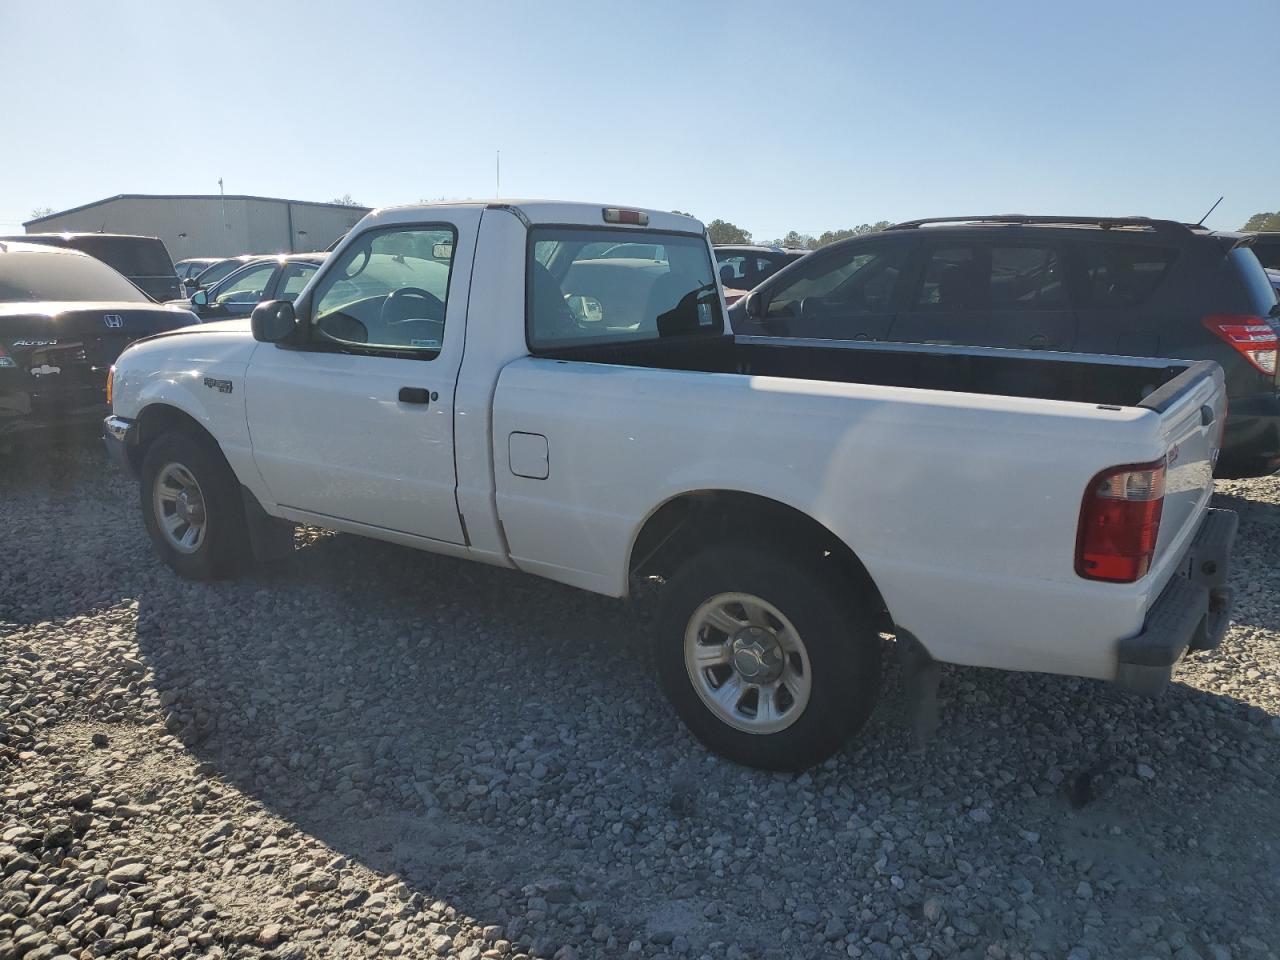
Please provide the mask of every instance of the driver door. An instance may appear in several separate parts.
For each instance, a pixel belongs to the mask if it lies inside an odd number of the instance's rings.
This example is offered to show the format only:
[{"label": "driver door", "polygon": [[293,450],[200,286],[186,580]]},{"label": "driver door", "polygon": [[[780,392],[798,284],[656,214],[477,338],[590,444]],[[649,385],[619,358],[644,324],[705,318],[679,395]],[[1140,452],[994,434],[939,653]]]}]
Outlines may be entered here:
[{"label": "driver door", "polygon": [[457,507],[453,441],[453,398],[463,347],[470,275],[480,210],[451,211],[450,222],[396,225],[363,231],[347,240],[299,299],[295,309],[309,336],[302,345],[261,344],[253,354],[247,377],[247,413],[254,459],[272,498],[295,519],[376,535],[387,531],[458,544],[466,542]]}]

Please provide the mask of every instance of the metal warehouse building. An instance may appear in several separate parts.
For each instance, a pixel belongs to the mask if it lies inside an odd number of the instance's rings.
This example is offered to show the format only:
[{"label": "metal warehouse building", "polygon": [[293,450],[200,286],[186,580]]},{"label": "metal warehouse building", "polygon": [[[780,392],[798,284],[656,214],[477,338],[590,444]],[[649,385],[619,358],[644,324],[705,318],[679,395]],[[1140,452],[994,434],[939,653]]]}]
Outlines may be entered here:
[{"label": "metal warehouse building", "polygon": [[227,256],[252,253],[304,252],[322,250],[367,214],[369,208],[330,203],[320,203],[241,195],[163,195],[123,194],[34,219],[23,224],[27,232],[99,232],[157,236],[164,242],[174,261],[198,256]]}]

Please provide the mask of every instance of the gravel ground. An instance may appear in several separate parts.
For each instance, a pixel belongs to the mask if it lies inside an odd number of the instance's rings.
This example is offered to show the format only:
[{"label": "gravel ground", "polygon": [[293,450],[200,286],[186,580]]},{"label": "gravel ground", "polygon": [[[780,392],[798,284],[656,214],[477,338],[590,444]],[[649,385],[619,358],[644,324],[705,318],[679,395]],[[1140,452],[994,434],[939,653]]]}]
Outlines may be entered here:
[{"label": "gravel ground", "polygon": [[677,724],[658,691],[645,645],[646,607],[610,601],[533,578],[344,536],[304,530],[296,556],[232,584],[186,584],[153,558],[137,511],[137,492],[92,449],[56,451],[0,470],[0,960],[63,957],[713,957],[1256,958],[1280,951],[1280,780],[1280,618],[1274,557],[1280,544],[1280,479],[1221,483],[1219,501],[1243,512],[1234,576],[1238,618],[1220,650],[1181,665],[1169,696],[1155,704],[1090,681],[961,669],[943,673],[943,727],[923,752],[909,749],[896,677],[865,734],[822,768],[796,778],[738,768],[711,757]]}]

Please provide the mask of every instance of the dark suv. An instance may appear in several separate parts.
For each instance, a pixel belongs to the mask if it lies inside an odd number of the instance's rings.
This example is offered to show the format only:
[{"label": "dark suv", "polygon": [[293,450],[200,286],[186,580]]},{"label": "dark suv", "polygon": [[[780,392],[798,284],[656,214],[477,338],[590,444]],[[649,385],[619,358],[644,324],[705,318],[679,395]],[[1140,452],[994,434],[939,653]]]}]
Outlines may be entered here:
[{"label": "dark suv", "polygon": [[115,269],[156,301],[167,301],[181,296],[181,286],[172,261],[163,241],[155,237],[99,233],[70,233],[40,233],[0,237],[0,241],[32,243],[76,249],[100,260]]},{"label": "dark suv", "polygon": [[1220,475],[1257,475],[1280,467],[1280,400],[1276,379],[1278,298],[1246,237],[1168,221],[1133,218],[990,216],[912,221],[825,247],[774,275],[729,310],[735,333],[790,337],[919,342],[1218,361],[1226,371],[1230,408],[1220,465]]}]

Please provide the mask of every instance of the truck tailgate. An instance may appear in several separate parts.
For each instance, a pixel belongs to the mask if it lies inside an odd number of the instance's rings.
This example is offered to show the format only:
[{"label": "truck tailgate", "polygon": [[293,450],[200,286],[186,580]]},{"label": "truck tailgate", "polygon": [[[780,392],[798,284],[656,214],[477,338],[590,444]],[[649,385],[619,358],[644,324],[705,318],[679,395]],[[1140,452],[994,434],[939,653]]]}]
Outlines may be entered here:
[{"label": "truck tailgate", "polygon": [[1143,401],[1142,406],[1157,412],[1161,418],[1166,465],[1165,494],[1159,534],[1152,568],[1161,576],[1170,575],[1202,521],[1212,492],[1214,468],[1227,412],[1227,404],[1224,375],[1218,364],[1205,361],[1193,365],[1178,377]]}]

